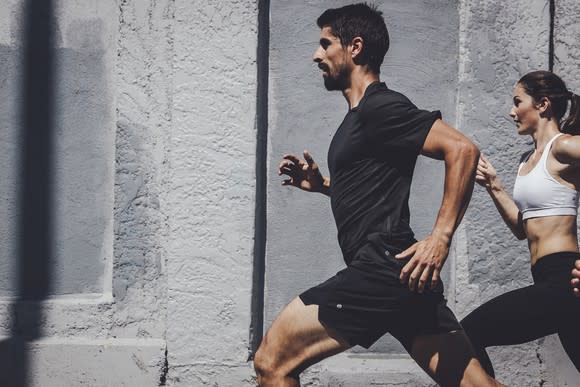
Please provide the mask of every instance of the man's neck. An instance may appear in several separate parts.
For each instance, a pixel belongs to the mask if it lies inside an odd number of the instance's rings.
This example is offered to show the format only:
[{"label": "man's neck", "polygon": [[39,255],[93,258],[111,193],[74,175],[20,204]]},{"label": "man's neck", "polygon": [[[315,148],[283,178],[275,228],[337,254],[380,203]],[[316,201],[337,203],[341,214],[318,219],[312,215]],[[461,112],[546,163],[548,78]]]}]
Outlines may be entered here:
[{"label": "man's neck", "polygon": [[366,88],[372,83],[380,80],[378,75],[370,71],[357,67],[352,72],[350,75],[350,87],[342,91],[345,98],[346,99],[350,109],[357,107],[361,99],[363,98]]}]

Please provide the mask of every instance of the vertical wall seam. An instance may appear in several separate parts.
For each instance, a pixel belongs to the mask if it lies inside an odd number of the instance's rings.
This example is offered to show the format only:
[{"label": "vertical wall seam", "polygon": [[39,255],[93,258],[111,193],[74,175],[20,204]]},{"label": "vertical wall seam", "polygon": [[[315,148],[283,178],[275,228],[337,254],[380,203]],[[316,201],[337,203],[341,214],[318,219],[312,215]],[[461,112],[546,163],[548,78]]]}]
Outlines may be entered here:
[{"label": "vertical wall seam", "polygon": [[257,76],[256,125],[257,134],[256,155],[256,185],[255,208],[254,237],[253,269],[251,313],[251,322],[249,336],[249,360],[253,358],[255,352],[260,343],[263,333],[264,311],[265,256],[267,224],[267,149],[268,127],[269,53],[269,38],[270,0],[258,0]]},{"label": "vertical wall seam", "polygon": [[549,4],[550,12],[550,16],[549,39],[549,71],[553,72],[554,66],[554,61],[555,53],[554,55],[555,46],[554,42],[555,38],[554,36],[555,22],[555,0],[550,0],[550,6]]},{"label": "vertical wall seam", "polygon": [[[169,129],[164,132],[163,144],[162,179],[161,184],[164,186],[170,186],[170,173],[169,146],[172,132],[174,134],[174,125],[173,114],[175,89],[174,85],[175,81],[175,64],[176,60],[175,51],[175,11],[176,7],[175,0],[170,0],[167,5],[164,11],[164,16],[169,22],[166,27],[166,36],[168,45],[169,63],[169,80],[166,86],[168,100],[167,103],[167,112],[166,123]],[[165,346],[163,362],[160,373],[159,386],[166,386],[169,378],[170,367],[169,360],[169,345],[168,341],[169,321],[169,284],[168,257],[166,245],[161,248],[163,267],[163,275],[165,275],[165,298],[167,302],[165,309],[165,320],[163,338],[165,342]],[[170,231],[169,217],[163,209],[162,214],[163,237],[166,242]]]}]

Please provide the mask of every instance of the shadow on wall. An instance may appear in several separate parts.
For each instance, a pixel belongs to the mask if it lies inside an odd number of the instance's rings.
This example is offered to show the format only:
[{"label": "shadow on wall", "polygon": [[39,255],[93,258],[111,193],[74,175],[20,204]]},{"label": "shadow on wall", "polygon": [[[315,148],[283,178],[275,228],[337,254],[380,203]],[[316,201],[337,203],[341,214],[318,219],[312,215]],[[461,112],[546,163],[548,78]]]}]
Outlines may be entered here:
[{"label": "shadow on wall", "polygon": [[48,297],[51,288],[50,273],[53,260],[52,242],[53,236],[53,175],[54,163],[53,159],[54,109],[53,103],[55,70],[53,39],[53,0],[27,0],[24,5],[23,12],[21,75],[20,138],[20,171],[18,197],[19,203],[18,240],[18,277],[17,292],[10,309],[10,336],[0,342],[0,385],[5,386],[26,387],[31,385],[31,373],[30,342],[42,337],[42,301]]}]

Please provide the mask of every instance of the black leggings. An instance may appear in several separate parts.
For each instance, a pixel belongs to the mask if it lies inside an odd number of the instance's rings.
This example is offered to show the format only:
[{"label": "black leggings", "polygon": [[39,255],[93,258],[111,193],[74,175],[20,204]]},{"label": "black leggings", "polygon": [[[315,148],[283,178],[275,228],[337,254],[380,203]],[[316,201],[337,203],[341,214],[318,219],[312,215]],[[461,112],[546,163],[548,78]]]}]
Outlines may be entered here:
[{"label": "black leggings", "polygon": [[492,346],[501,346],[525,343],[557,332],[564,349],[580,373],[580,298],[574,296],[570,285],[571,273],[575,260],[580,258],[579,253],[562,252],[548,255],[538,260],[532,268],[533,285],[505,293],[485,303],[471,313],[460,322],[469,337],[480,361],[487,372],[494,377],[494,370],[485,348]]}]

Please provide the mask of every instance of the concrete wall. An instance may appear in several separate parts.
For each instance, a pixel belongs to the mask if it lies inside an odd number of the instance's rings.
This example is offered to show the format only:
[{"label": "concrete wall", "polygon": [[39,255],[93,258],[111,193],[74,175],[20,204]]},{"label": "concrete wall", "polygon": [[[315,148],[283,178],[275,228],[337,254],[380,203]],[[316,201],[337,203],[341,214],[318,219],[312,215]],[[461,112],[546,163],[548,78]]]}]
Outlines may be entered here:
[{"label": "concrete wall", "polygon": [[[154,48],[164,53],[163,35],[148,29],[145,39],[139,40],[138,23],[148,23],[134,4],[80,0],[55,2],[3,1],[0,25],[3,57],[2,110],[8,113],[2,127],[3,138],[8,138],[3,163],[3,212],[2,251],[2,279],[0,356],[2,360],[1,384],[13,386],[112,385],[157,385],[164,374],[167,295],[162,241],[164,217],[159,208],[161,159],[157,156],[163,143],[156,141],[163,133],[158,129],[168,117],[163,110],[164,88],[147,91],[149,79],[158,77],[165,82],[168,67],[163,56],[152,52]],[[155,27],[163,27],[164,16],[153,15]],[[40,177],[41,183],[30,181],[30,175]],[[43,195],[28,194],[33,188],[38,189]],[[164,8],[149,6],[151,14]],[[49,210],[31,212],[30,207]]]},{"label": "concrete wall", "polygon": [[[561,76],[566,82],[568,89],[580,95],[580,46],[577,41],[580,34],[580,22],[578,18],[580,7],[577,1],[569,0],[563,0],[556,3],[554,23],[554,34],[555,38],[554,45],[554,71]],[[551,378],[553,386],[572,386],[580,380],[578,373],[565,354],[557,338],[552,336],[545,341],[542,353],[546,369],[559,370],[550,373],[545,379]]]},{"label": "concrete wall", "polygon": [[[462,104],[459,112],[466,131],[476,142],[496,167],[507,189],[511,192],[517,169],[517,162],[522,152],[530,147],[528,138],[519,137],[508,114],[514,85],[521,75],[531,70],[548,67],[549,15],[549,1],[533,1],[532,6],[526,1],[502,5],[489,1],[468,3],[463,6],[463,23],[464,54],[461,59],[462,77],[459,98]],[[464,303],[465,313],[483,302],[507,291],[531,283],[529,256],[525,242],[517,241],[503,222],[485,191],[477,187],[464,223],[467,237],[466,249],[468,260],[469,283],[480,288],[476,302]],[[538,355],[539,343],[530,343],[525,345],[503,349],[492,349],[489,354],[497,369],[498,376],[514,385],[524,385],[544,379],[541,359]],[[513,35],[517,31],[521,31],[519,38],[514,40]],[[516,372],[524,364],[527,372]]]},{"label": "concrete wall", "polygon": [[[257,6],[256,2],[108,1],[86,0],[47,2],[37,19],[49,18],[55,41],[49,53],[55,61],[47,89],[54,88],[53,124],[33,122],[38,133],[51,130],[54,146],[46,152],[53,156],[54,178],[46,190],[54,186],[51,226],[39,231],[55,232],[50,252],[36,254],[34,258],[48,267],[23,267],[18,190],[23,134],[28,132],[28,121],[18,116],[28,100],[20,95],[27,85],[25,55],[29,42],[24,38],[30,9],[35,12],[37,1],[3,1],[0,13],[0,87],[2,120],[2,215],[1,298],[0,384],[8,386],[56,386],[71,385],[112,386],[199,385],[227,379],[226,385],[252,385],[253,374],[248,359],[252,266],[254,197]],[[31,281],[18,281],[21,272],[47,281],[46,292],[25,299]],[[35,236],[24,235],[26,243],[36,243]],[[32,65],[38,73],[46,61]],[[42,221],[42,213],[32,219]]]},{"label": "concrete wall", "polygon": [[[64,15],[57,21],[55,16],[52,21],[55,28],[53,35],[54,47],[53,66],[43,68],[52,79],[51,93],[54,97],[51,125],[53,153],[58,155],[47,179],[51,180],[54,196],[49,204],[54,209],[52,219],[54,243],[51,247],[52,261],[51,294],[98,293],[104,291],[103,278],[112,260],[112,199],[106,195],[113,187],[114,138],[115,134],[114,109],[111,99],[112,80],[109,67],[114,57],[115,41],[106,41],[107,36],[115,33],[113,26],[107,24],[96,13],[84,12],[85,14]],[[3,218],[12,220],[2,224],[0,232],[3,245],[0,270],[1,294],[6,297],[17,293],[18,268],[10,258],[16,255],[19,248],[17,218],[30,203],[23,203],[24,180],[17,173],[26,169],[28,157],[24,150],[26,139],[18,131],[33,114],[42,115],[42,107],[34,106],[36,97],[27,93],[22,85],[35,75],[26,73],[25,58],[25,34],[35,34],[22,23],[24,11],[19,3],[6,2],[3,25],[7,26],[1,44],[3,109],[3,132],[6,136],[2,151],[6,161],[2,164],[2,187]]]},{"label": "concrete wall", "polygon": [[[0,178],[0,317],[0,385],[25,386],[89,385],[94,386],[255,386],[249,355],[252,299],[262,294],[260,286],[252,288],[255,213],[257,142],[258,1],[107,0],[44,1],[6,0],[0,1]],[[517,136],[508,114],[512,89],[521,73],[549,66],[549,1],[410,1],[379,2],[391,31],[392,47],[381,71],[389,86],[407,94],[420,108],[441,109],[446,120],[470,135],[492,160],[509,188],[512,184],[519,152],[529,148],[528,140]],[[269,123],[267,167],[267,232],[264,318],[266,327],[284,305],[300,291],[333,274],[343,266],[335,237],[336,232],[327,198],[282,187],[274,170],[282,152],[310,149],[325,171],[327,146],[347,107],[341,95],[324,91],[318,69],[310,61],[319,39],[315,19],[324,9],[346,1],[270,1]],[[476,189],[471,207],[457,233],[445,274],[450,305],[461,318],[486,299],[531,282],[525,245],[512,238],[483,190]],[[369,352],[358,349],[326,361],[305,373],[304,382],[314,386],[433,385],[392,339],[385,338]],[[499,378],[509,385],[577,386],[578,376],[554,336],[524,345],[492,350]],[[556,1],[555,30],[555,69],[579,93],[578,1]],[[442,165],[420,158],[412,196],[412,221],[419,238],[429,232],[441,198]],[[28,61],[28,20],[48,21],[54,43],[46,61]],[[49,171],[49,179],[34,183],[28,175]],[[31,30],[42,43],[42,22]],[[49,133],[48,141],[36,144],[35,137]],[[32,188],[39,189],[35,197],[20,194]],[[27,151],[37,145],[46,157]],[[41,16],[30,17],[29,9],[41,9]],[[41,69],[55,69],[44,78]],[[50,209],[36,214],[28,208]]]},{"label": "concrete wall", "polygon": [[254,1],[199,1],[175,1],[174,39],[172,129],[168,136],[167,160],[168,168],[165,204],[169,233],[165,247],[168,261],[169,313],[167,335],[171,381],[178,385],[252,385],[251,367],[247,362],[251,299],[255,179],[255,152],[257,5]]}]

